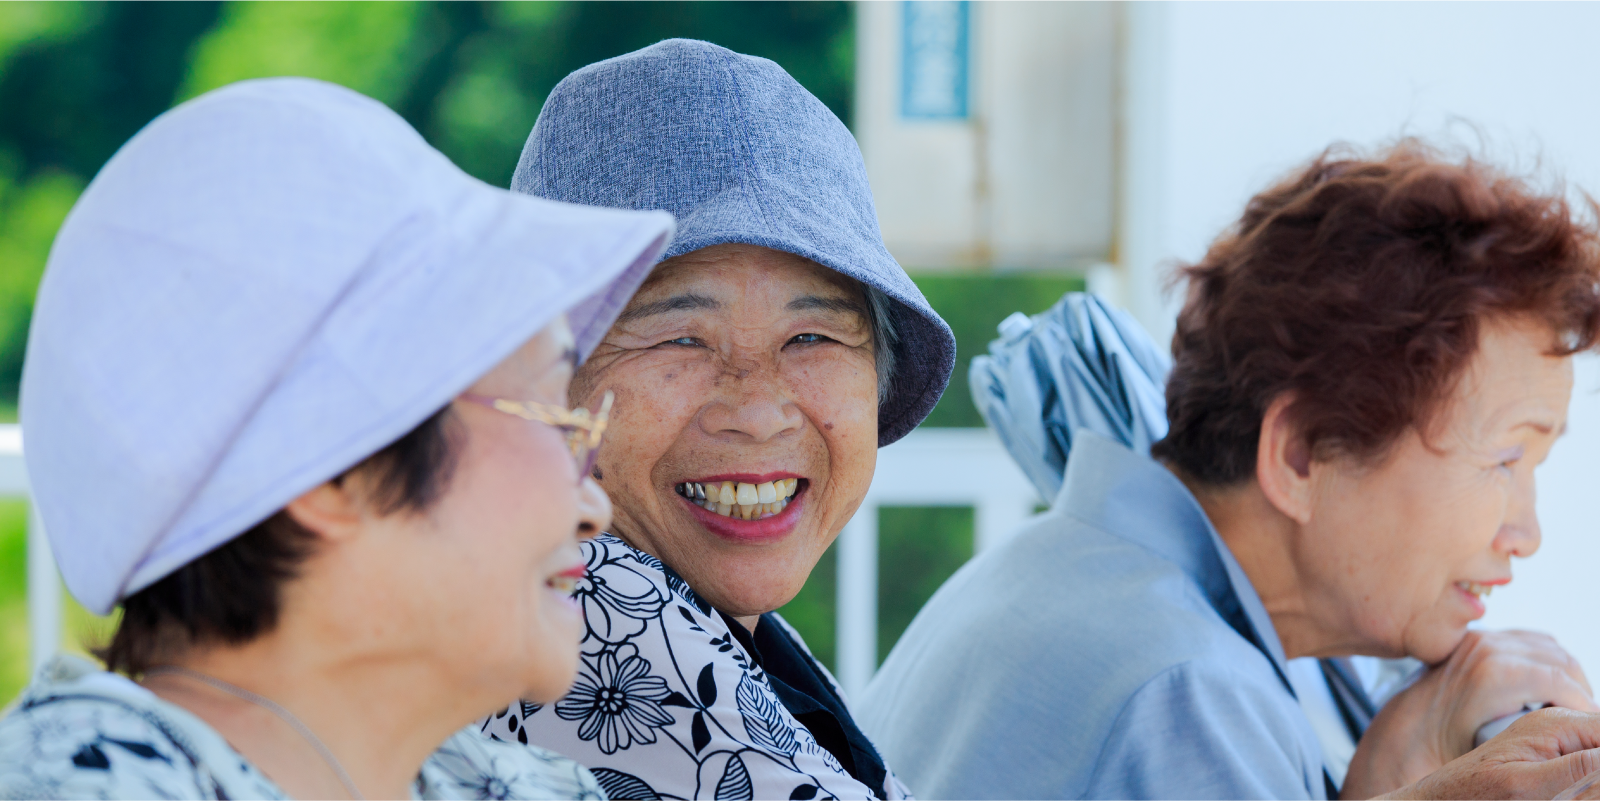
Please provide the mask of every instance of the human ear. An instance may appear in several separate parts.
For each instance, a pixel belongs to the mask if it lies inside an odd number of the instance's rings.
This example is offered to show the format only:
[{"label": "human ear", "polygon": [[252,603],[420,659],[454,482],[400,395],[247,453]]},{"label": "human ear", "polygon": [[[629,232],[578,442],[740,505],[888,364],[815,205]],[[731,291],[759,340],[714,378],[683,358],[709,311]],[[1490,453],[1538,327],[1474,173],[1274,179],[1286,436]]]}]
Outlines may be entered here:
[{"label": "human ear", "polygon": [[1256,475],[1261,490],[1270,503],[1283,514],[1301,524],[1310,523],[1312,503],[1312,463],[1310,449],[1290,414],[1295,399],[1287,392],[1271,401],[1264,415],[1258,441]]},{"label": "human ear", "polygon": [[362,526],[364,507],[351,491],[350,481],[327,481],[289,502],[285,508],[288,515],[299,525],[325,539],[332,540],[344,540],[352,538]]}]

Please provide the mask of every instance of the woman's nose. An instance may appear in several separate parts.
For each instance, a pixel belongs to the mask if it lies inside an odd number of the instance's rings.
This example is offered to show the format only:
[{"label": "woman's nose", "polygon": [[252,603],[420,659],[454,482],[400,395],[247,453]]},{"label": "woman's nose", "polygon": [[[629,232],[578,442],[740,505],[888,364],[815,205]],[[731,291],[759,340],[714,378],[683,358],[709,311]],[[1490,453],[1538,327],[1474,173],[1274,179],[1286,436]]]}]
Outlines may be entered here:
[{"label": "woman's nose", "polygon": [[1505,518],[1492,544],[1494,550],[1508,557],[1528,558],[1539,549],[1542,537],[1536,510],[1536,491],[1533,477],[1530,470],[1517,484],[1509,500]]},{"label": "woman's nose", "polygon": [[594,479],[586,476],[579,486],[579,492],[577,537],[581,540],[593,538],[606,530],[612,521],[612,506],[606,493]]},{"label": "woman's nose", "polygon": [[717,435],[732,433],[743,435],[757,442],[765,442],[788,431],[797,430],[804,425],[804,417],[800,410],[765,370],[750,370],[724,379],[732,390],[707,406],[700,416],[700,424],[707,433]]}]

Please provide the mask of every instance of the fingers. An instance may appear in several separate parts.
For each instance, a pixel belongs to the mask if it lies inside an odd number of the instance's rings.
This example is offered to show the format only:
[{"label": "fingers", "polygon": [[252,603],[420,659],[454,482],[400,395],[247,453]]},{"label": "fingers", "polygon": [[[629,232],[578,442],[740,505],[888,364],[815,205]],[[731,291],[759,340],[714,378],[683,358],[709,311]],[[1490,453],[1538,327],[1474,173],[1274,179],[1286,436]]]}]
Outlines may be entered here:
[{"label": "fingers", "polygon": [[1551,798],[1569,789],[1589,793],[1600,788],[1573,788],[1575,784],[1600,768],[1600,716],[1556,708],[1533,712],[1515,723],[1503,734],[1484,746],[1451,762],[1418,782],[1397,792],[1397,796],[1436,798]]},{"label": "fingers", "polygon": [[1554,797],[1558,801],[1566,801],[1566,799],[1600,799],[1600,771],[1594,771],[1583,779]]},{"label": "fingers", "polygon": [[1600,770],[1600,751],[1588,750],[1566,755],[1535,766],[1530,766],[1529,775],[1515,785],[1518,798],[1581,798],[1600,799],[1600,781],[1591,781],[1589,777]]},{"label": "fingers", "polygon": [[1470,717],[1476,725],[1520,710],[1523,705],[1549,703],[1585,712],[1600,711],[1580,665],[1548,635],[1523,631],[1475,632],[1449,660],[1456,663],[1464,690],[1472,695]]},{"label": "fingers", "polygon": [[1593,697],[1593,691],[1580,664],[1551,636],[1543,633],[1518,630],[1487,633],[1493,635],[1503,635],[1507,641],[1518,644],[1523,650],[1525,658],[1560,669],[1588,696]]},{"label": "fingers", "polygon": [[1600,705],[1597,705],[1587,685],[1576,680],[1568,672],[1556,672],[1549,676],[1544,684],[1548,692],[1548,702],[1556,706],[1589,713],[1600,712]]},{"label": "fingers", "polygon": [[[1555,760],[1566,755],[1588,754],[1585,759],[1600,759],[1600,754],[1590,751],[1600,747],[1600,715],[1556,707],[1533,711],[1510,726],[1504,734],[1490,743],[1499,745],[1503,740],[1506,747],[1493,749],[1509,761]],[[1575,781],[1600,766],[1599,761],[1593,767],[1573,777]]]}]

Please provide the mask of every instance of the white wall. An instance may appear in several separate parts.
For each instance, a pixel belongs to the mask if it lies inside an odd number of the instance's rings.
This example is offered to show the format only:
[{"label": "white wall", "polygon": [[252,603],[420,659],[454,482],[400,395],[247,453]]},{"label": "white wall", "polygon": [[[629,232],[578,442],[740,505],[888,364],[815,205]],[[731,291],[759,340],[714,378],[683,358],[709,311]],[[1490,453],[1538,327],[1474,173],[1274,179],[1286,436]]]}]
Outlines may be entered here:
[{"label": "white wall", "polygon": [[1113,230],[1115,126],[1113,117],[1116,11],[1110,3],[970,3],[968,116],[957,119],[907,119],[901,112],[905,3],[868,2],[857,4],[857,93],[854,126],[865,160],[886,247],[910,268],[1077,268],[1108,258]]},{"label": "white wall", "polygon": [[[1195,3],[1130,6],[1125,70],[1126,164],[1142,168],[1131,174],[1124,203],[1124,238],[1137,234],[1137,246],[1125,246],[1127,302],[1158,337],[1170,334],[1172,298],[1159,303],[1151,266],[1166,258],[1198,259],[1212,236],[1237,217],[1250,194],[1336,140],[1371,144],[1409,133],[1475,144],[1471,123],[1488,136],[1488,152],[1500,162],[1557,168],[1574,184],[1600,193],[1600,97],[1594,90],[1600,5],[1510,3],[1263,4]],[[1600,496],[1600,363],[1585,358],[1579,368],[1568,433],[1539,475],[1544,548],[1536,557],[1516,565],[1516,581],[1491,597],[1485,626],[1538,628],[1553,633],[1600,679],[1600,633],[1587,590],[1600,568],[1600,516],[1592,499]]]}]

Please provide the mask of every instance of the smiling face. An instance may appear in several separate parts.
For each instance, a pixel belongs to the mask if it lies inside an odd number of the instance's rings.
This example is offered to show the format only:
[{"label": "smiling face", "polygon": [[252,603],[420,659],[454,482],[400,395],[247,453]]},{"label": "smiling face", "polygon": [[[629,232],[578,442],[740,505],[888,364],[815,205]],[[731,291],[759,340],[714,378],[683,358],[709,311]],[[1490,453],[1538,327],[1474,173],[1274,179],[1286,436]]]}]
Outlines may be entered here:
[{"label": "smiling face", "polygon": [[[451,679],[502,704],[515,697],[547,703],[565,695],[576,673],[583,619],[568,593],[584,572],[578,539],[594,535],[610,522],[609,502],[591,478],[580,478],[562,430],[458,398],[452,405],[456,460],[443,494],[425,513],[372,516],[366,522],[376,528],[359,558],[378,565],[388,592],[374,592],[372,602],[386,606],[386,619],[404,621],[419,662],[446,660]],[[549,326],[467,390],[480,396],[564,406],[574,359],[572,334],[563,320]]]},{"label": "smiling face", "polygon": [[1377,467],[1338,462],[1320,463],[1314,472],[1310,518],[1295,541],[1294,559],[1308,610],[1324,630],[1346,632],[1367,653],[1389,656],[1410,655],[1431,663],[1445,659],[1464,635],[1468,623],[1484,615],[1483,595],[1512,579],[1511,557],[1530,557],[1541,544],[1535,509],[1534,467],[1543,462],[1564,427],[1573,382],[1571,358],[1549,356],[1555,340],[1547,325],[1515,319],[1485,326],[1474,358],[1426,435],[1409,430]]},{"label": "smiling face", "polygon": [[747,618],[775,609],[792,599],[867,492],[876,460],[878,400],[871,331],[864,292],[854,281],[797,256],[756,246],[719,245],[676,257],[659,265],[574,380],[573,403],[593,404],[608,388],[616,393],[611,439],[598,455],[601,482],[615,506],[614,533],[669,565],[712,605],[734,617]]}]

